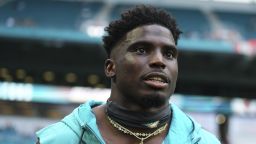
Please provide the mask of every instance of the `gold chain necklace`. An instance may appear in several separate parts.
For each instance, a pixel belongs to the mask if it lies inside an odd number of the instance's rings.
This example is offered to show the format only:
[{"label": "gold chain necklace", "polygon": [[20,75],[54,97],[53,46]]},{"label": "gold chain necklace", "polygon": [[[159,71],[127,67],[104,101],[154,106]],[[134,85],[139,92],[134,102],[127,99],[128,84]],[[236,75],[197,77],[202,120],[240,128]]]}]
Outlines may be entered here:
[{"label": "gold chain necklace", "polygon": [[154,131],[155,132],[149,133],[143,133],[133,132],[126,128],[122,126],[113,120],[108,116],[108,119],[112,125],[120,131],[124,132],[123,133],[131,135],[135,137],[140,140],[140,143],[138,144],[142,144],[145,142],[143,141],[151,137],[152,136],[158,135],[159,134],[163,132],[166,128],[168,124],[167,123],[163,126]]}]

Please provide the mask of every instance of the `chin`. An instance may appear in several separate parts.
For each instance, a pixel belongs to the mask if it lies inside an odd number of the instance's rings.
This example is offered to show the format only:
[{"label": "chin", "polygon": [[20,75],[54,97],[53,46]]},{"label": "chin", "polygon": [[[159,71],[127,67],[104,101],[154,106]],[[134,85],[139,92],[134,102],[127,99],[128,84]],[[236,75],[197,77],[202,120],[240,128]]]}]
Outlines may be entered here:
[{"label": "chin", "polygon": [[151,94],[153,95],[148,95],[140,98],[139,97],[138,102],[142,107],[147,108],[155,108],[160,107],[165,105],[168,100],[169,102],[169,98],[168,96],[164,96],[159,94]]}]

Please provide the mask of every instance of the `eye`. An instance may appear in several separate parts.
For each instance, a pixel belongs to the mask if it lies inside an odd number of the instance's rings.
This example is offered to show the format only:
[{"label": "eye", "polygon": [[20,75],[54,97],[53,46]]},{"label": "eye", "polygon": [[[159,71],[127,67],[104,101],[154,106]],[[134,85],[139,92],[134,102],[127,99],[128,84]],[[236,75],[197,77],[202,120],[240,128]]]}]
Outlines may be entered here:
[{"label": "eye", "polygon": [[144,55],[148,54],[151,50],[152,46],[153,45],[148,42],[137,42],[128,47],[128,51],[138,55]]},{"label": "eye", "polygon": [[175,55],[173,51],[171,50],[167,50],[165,54],[168,59],[171,59],[175,58]]},{"label": "eye", "polygon": [[136,53],[139,54],[145,54],[146,53],[146,49],[142,47],[138,47],[137,49],[136,47]]}]

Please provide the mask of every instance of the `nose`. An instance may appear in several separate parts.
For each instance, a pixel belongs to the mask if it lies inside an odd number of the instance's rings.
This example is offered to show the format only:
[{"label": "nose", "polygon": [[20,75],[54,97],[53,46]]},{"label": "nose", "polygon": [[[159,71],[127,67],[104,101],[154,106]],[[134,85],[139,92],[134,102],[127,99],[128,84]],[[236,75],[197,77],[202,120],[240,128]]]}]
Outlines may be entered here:
[{"label": "nose", "polygon": [[150,67],[155,68],[159,68],[164,69],[166,66],[164,62],[164,58],[162,54],[162,52],[157,50],[158,51],[155,51],[153,52],[151,57],[150,58]]}]

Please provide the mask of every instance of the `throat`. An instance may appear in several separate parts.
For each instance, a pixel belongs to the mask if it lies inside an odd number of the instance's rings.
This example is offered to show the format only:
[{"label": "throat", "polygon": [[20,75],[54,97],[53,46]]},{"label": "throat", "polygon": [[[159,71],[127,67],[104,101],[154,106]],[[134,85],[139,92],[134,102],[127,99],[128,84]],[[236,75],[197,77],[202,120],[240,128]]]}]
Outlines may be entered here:
[{"label": "throat", "polygon": [[159,128],[163,126],[170,120],[171,116],[171,110],[168,105],[158,110],[153,112],[137,111],[132,111],[117,104],[117,103],[110,101],[108,101],[106,105],[106,111],[105,109],[106,114],[109,118],[123,126],[128,127],[143,129],[152,129]]}]

